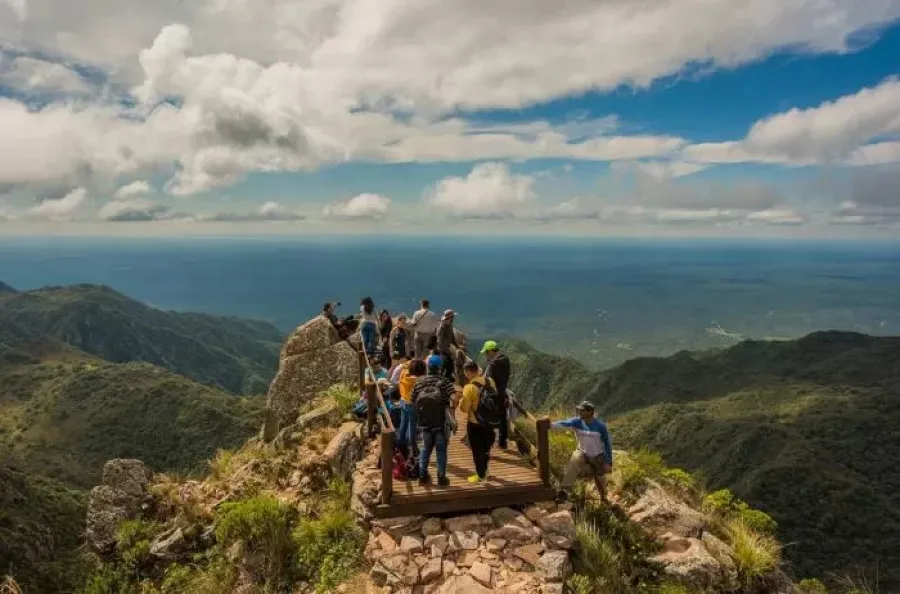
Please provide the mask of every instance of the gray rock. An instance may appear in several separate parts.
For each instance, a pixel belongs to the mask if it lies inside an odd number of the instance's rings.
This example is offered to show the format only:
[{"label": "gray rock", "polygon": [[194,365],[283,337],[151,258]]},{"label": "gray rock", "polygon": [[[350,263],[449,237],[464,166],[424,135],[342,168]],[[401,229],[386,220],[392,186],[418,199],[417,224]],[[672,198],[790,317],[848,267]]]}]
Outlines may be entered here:
[{"label": "gray rock", "polygon": [[175,559],[185,549],[186,545],[185,538],[181,528],[176,529],[163,534],[157,537],[152,543],[150,549],[150,554],[155,557],[162,559]]},{"label": "gray rock", "polygon": [[403,536],[421,533],[421,529],[425,519],[421,516],[404,516],[395,518],[377,519],[372,521],[372,527],[381,529],[389,534],[396,541],[401,541]]},{"label": "gray rock", "polygon": [[652,561],[662,564],[664,572],[668,577],[690,588],[702,591],[715,590],[726,590],[725,584],[726,580],[725,571],[721,563],[712,556],[698,539],[672,535],[664,544],[664,551],[660,554],[652,557]]},{"label": "gray rock", "polygon": [[563,594],[564,590],[564,583],[545,582],[541,584],[541,594]]},{"label": "gray rock", "polygon": [[461,532],[472,531],[483,534],[494,526],[491,516],[480,514],[478,515],[468,515],[449,518],[444,520],[444,527],[449,532]]},{"label": "gray rock", "polygon": [[628,511],[629,517],[635,522],[651,533],[657,536],[668,533],[687,538],[696,538],[700,537],[706,525],[706,521],[702,514],[672,496],[656,482],[647,480],[647,488],[635,504]]},{"label": "gray rock", "polygon": [[404,553],[411,554],[420,553],[424,550],[422,538],[415,536],[408,535],[402,537],[400,544],[400,548]]},{"label": "gray rock", "polygon": [[477,581],[483,585],[490,588],[492,584],[492,568],[484,563],[480,562],[475,562],[469,570],[469,574]]},{"label": "gray rock", "polygon": [[86,521],[86,540],[90,548],[99,555],[109,554],[117,543],[118,527],[123,521],[136,518],[141,512],[142,507],[148,497],[148,488],[153,473],[142,461],[130,459],[115,459],[107,462],[103,470],[103,484],[94,488],[90,493]]},{"label": "gray rock", "polygon": [[429,584],[439,579],[443,575],[442,560],[439,558],[433,558],[426,563],[422,568],[420,572],[420,582],[423,584]]},{"label": "gray rock", "polygon": [[429,518],[423,523],[422,530],[422,534],[426,537],[441,534],[443,531],[442,523],[440,519],[436,518]]},{"label": "gray rock", "polygon": [[437,534],[426,537],[424,545],[427,552],[429,552],[432,557],[442,557],[447,550],[449,543],[449,537],[445,534]]},{"label": "gray rock", "polygon": [[515,526],[530,530],[533,525],[524,515],[508,507],[495,508],[491,513],[491,517],[494,525],[498,528],[506,526]]},{"label": "gray rock", "polygon": [[568,511],[560,511],[546,516],[541,519],[539,524],[544,540],[550,548],[561,549],[567,550],[572,548],[577,537],[576,528],[572,514]]},{"label": "gray rock", "polygon": [[448,579],[442,586],[437,594],[492,594],[493,590],[484,586],[479,583],[471,576],[467,574],[466,575],[454,576]]},{"label": "gray rock", "polygon": [[323,316],[317,316],[295,329],[287,339],[282,348],[281,358],[299,355],[306,352],[325,349],[337,343],[340,339],[337,331],[328,319]]},{"label": "gray rock", "polygon": [[527,529],[517,525],[511,524],[490,531],[486,535],[487,540],[496,539],[501,539],[518,545],[536,542],[540,540],[540,531],[533,527]]},{"label": "gray rock", "polygon": [[152,471],[140,460],[132,459],[114,459],[106,462],[103,468],[102,484],[115,488],[134,498],[146,498],[147,490],[153,475]]},{"label": "gray rock", "polygon": [[363,436],[363,424],[356,422],[349,422],[342,425],[326,447],[323,456],[329,465],[334,476],[344,478],[349,478],[363,452],[364,441]]},{"label": "gray rock", "polygon": [[546,580],[552,582],[565,582],[568,578],[572,570],[571,562],[567,551],[553,550],[544,553],[539,560],[536,569],[541,576]]},{"label": "gray rock", "polygon": [[473,531],[464,532],[456,531],[451,534],[448,551],[452,552],[456,552],[464,550],[476,550],[479,545],[479,537],[477,533]]}]

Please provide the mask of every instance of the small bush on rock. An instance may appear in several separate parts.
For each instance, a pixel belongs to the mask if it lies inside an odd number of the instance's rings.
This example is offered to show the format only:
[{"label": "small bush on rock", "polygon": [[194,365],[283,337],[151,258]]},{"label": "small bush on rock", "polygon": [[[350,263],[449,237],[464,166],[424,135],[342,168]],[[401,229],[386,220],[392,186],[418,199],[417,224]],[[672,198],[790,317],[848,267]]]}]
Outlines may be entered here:
[{"label": "small bush on rock", "polygon": [[247,551],[263,555],[268,584],[279,584],[283,580],[291,550],[291,543],[289,527],[291,520],[291,509],[271,496],[262,495],[246,500],[224,504],[219,511],[216,522],[216,539],[224,548],[239,542],[245,546]]},{"label": "small bush on rock", "polygon": [[759,578],[776,569],[781,564],[781,545],[772,537],[755,530],[738,517],[729,521],[726,527],[726,533],[733,551],[733,558],[741,580],[748,585],[752,584]]},{"label": "small bush on rock", "polygon": [[802,579],[797,586],[797,594],[827,594],[827,589],[823,583],[816,579]]},{"label": "small bush on rock", "polygon": [[338,384],[332,386],[323,392],[324,399],[333,401],[337,405],[341,418],[349,414],[359,399],[359,390],[353,387],[343,384]]}]

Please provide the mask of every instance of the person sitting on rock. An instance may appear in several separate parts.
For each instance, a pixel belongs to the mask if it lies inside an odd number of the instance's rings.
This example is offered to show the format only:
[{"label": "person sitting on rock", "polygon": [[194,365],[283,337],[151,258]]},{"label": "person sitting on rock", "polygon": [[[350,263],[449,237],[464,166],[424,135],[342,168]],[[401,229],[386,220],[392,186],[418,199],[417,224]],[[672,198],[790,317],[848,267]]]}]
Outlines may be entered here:
[{"label": "person sitting on rock", "polygon": [[570,419],[556,422],[551,425],[551,429],[574,429],[578,445],[567,464],[558,498],[559,502],[568,499],[568,493],[577,478],[586,474],[592,476],[602,501],[607,504],[606,475],[612,471],[613,460],[611,439],[606,424],[595,418],[595,409],[592,403],[585,401],[576,406],[577,416]]},{"label": "person sitting on rock", "polygon": [[360,330],[363,346],[367,355],[371,356],[376,353],[378,345],[378,319],[375,313],[375,304],[371,297],[366,297],[361,300],[360,313]]},{"label": "person sitting on rock", "polygon": [[443,487],[449,486],[449,481],[446,475],[447,469],[448,449],[447,412],[452,407],[455,396],[455,387],[452,381],[441,375],[442,361],[440,357],[430,356],[427,361],[428,375],[419,378],[414,385],[412,393],[412,402],[416,410],[417,421],[423,440],[419,463],[419,485],[428,485],[431,480],[428,471],[432,452],[436,450],[438,486]]}]

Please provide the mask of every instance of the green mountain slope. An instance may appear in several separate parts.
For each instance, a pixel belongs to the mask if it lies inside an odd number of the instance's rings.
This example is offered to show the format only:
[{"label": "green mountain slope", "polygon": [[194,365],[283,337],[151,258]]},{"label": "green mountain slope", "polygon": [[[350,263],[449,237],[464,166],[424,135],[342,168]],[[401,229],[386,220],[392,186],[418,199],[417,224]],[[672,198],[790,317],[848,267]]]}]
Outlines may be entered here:
[{"label": "green mountain slope", "polygon": [[50,287],[26,292],[0,291],[0,346],[11,344],[18,340],[58,340],[112,362],[145,361],[209,385],[237,393],[264,393],[275,372],[283,334],[268,323],[234,318],[162,311],[136,301],[105,286],[77,285],[68,287]]},{"label": "green mountain slope", "polygon": [[46,341],[28,344],[22,343],[0,354],[0,485],[0,543],[0,569],[11,572],[36,592],[65,591],[80,570],[74,550],[82,536],[86,490],[99,482],[104,461],[117,457],[138,457],[157,471],[191,472],[201,469],[218,448],[236,447],[256,432],[262,422],[263,398],[239,398],[146,363],[110,363],[61,344]]},{"label": "green mountain slope", "polygon": [[791,342],[746,341],[726,350],[697,353],[682,352],[667,358],[638,358],[605,372],[593,373],[575,363],[511,345],[508,349],[516,354],[513,387],[533,407],[565,407],[586,398],[595,402],[601,415],[610,421],[615,442],[627,448],[646,446],[664,453],[668,463],[705,475],[711,487],[728,487],[751,504],[767,511],[779,522],[781,539],[791,544],[785,552],[801,575],[822,575],[828,572],[878,567],[885,591],[900,588],[900,468],[895,462],[900,454],[900,338],[867,336],[843,332],[819,332]]}]

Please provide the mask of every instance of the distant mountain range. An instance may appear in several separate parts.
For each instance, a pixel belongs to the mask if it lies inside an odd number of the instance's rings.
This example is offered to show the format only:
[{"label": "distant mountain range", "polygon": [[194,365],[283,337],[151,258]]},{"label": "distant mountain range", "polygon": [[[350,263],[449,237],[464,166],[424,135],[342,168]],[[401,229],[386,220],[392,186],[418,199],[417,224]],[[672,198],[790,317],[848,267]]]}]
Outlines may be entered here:
[{"label": "distant mountain range", "polygon": [[585,399],[595,402],[600,416],[610,421],[614,442],[626,448],[646,447],[662,452],[668,463],[703,475],[711,488],[728,487],[751,504],[767,511],[779,522],[781,541],[791,543],[785,553],[801,575],[822,575],[830,571],[877,570],[884,591],[900,590],[900,425],[900,338],[828,331],[789,341],[745,341],[727,349],[702,352],[682,352],[666,358],[636,358],[607,371],[593,372],[573,360],[541,353],[516,340],[504,344],[514,365],[512,386],[530,408],[572,415],[572,404]]},{"label": "distant mountain range", "polygon": [[[199,470],[218,448],[232,448],[244,443],[262,424],[264,393],[277,365],[281,334],[269,325],[253,321],[157,311],[103,286],[81,286],[21,292],[0,284],[0,539],[0,573],[13,572],[29,592],[70,592],[79,581],[84,564],[77,550],[82,538],[87,490],[99,481],[104,461],[117,457],[138,457],[156,470],[186,473]],[[239,392],[252,392],[258,395],[243,398]]]}]

